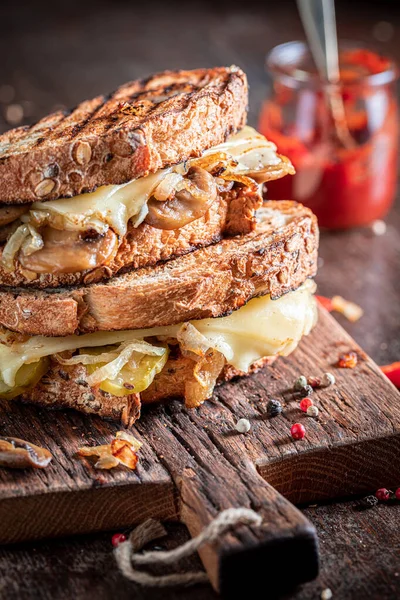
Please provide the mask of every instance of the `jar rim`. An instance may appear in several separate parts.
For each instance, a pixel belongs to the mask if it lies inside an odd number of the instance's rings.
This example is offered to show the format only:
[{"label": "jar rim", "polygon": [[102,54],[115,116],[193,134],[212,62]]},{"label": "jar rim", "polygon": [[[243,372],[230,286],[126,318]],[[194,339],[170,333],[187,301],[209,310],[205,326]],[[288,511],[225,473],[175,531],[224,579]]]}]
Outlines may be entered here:
[{"label": "jar rim", "polygon": [[[303,85],[312,85],[316,87],[325,87],[332,84],[321,80],[318,74],[304,68],[297,66],[304,58],[310,56],[309,47],[305,41],[298,40],[294,40],[277,45],[271,49],[266,56],[266,67],[269,72],[276,76],[282,78],[289,87],[295,87]],[[361,74],[351,82],[339,83],[339,85],[351,86],[363,84],[367,84],[371,86],[379,86],[387,84],[396,80],[400,76],[396,63],[391,57],[381,54],[373,45],[369,45],[362,42],[357,42],[346,40],[339,40],[339,50],[368,50],[375,53],[376,55],[387,59],[389,64],[388,68],[377,73]],[[287,69],[292,66],[291,70]]]}]

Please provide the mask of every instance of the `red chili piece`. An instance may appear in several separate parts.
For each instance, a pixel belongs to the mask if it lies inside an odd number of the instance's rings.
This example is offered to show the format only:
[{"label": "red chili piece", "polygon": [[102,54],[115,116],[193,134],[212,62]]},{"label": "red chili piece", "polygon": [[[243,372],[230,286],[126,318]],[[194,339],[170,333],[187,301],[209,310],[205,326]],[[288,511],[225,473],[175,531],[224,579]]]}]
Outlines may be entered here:
[{"label": "red chili piece", "polygon": [[332,312],[333,310],[332,300],[330,298],[318,295],[315,295],[315,297],[320,305],[324,308],[329,312]]},{"label": "red chili piece", "polygon": [[302,424],[296,423],[291,427],[291,434],[292,438],[296,440],[300,440],[304,438],[306,432],[305,428]]},{"label": "red chili piece", "polygon": [[307,412],[307,410],[312,404],[313,406],[313,402],[310,398],[306,397],[307,398],[302,399],[300,403],[300,408],[303,412]]},{"label": "red chili piece", "polygon": [[111,541],[113,547],[116,547],[121,543],[126,541],[126,536],[122,533],[117,533],[113,535]]},{"label": "red chili piece", "polygon": [[382,371],[396,387],[400,388],[400,361],[398,361],[391,364],[382,366],[381,369]]},{"label": "red chili piece", "polygon": [[385,502],[389,500],[390,496],[390,491],[385,488],[381,488],[376,491],[375,495],[378,499],[380,501]]}]

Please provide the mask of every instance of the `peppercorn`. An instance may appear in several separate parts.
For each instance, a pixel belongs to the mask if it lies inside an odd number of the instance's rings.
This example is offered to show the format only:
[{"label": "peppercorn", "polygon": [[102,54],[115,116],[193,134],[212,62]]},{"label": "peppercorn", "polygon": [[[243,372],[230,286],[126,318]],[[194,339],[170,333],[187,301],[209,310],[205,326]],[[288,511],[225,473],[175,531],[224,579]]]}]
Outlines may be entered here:
[{"label": "peppercorn", "polygon": [[113,547],[117,547],[119,544],[126,541],[126,536],[122,533],[117,533],[112,536],[111,541]]},{"label": "peppercorn", "polygon": [[396,489],[395,494],[395,498],[398,500],[400,500],[400,487]]},{"label": "peppercorn", "polygon": [[304,438],[306,432],[304,427],[303,425],[299,423],[295,423],[291,428],[291,430],[290,430],[292,438],[296,440],[300,440]]},{"label": "peppercorn", "polygon": [[236,425],[236,430],[240,433],[246,433],[250,430],[251,426],[250,422],[246,419],[242,418],[241,420],[240,418]]},{"label": "peppercorn", "polygon": [[314,405],[310,405],[307,409],[306,413],[307,413],[308,416],[313,417],[318,417],[319,413],[319,411],[318,407]]},{"label": "peppercorn", "polygon": [[331,600],[333,596],[333,594],[330,588],[325,588],[321,593],[321,600]]},{"label": "peppercorn", "polygon": [[302,399],[299,405],[301,410],[304,412],[307,412],[307,410],[311,405],[312,407],[313,403],[311,399],[307,397]]},{"label": "peppercorn", "polygon": [[307,385],[300,389],[299,391],[299,395],[303,398],[307,397],[313,394],[313,388],[309,385],[307,383]]},{"label": "peppercorn", "polygon": [[376,491],[375,495],[378,500],[384,502],[388,501],[390,498],[390,491],[385,488],[381,488]]},{"label": "peppercorn", "polygon": [[325,372],[322,378],[322,385],[325,387],[329,387],[330,385],[334,385],[336,380],[335,379],[334,375],[328,372],[326,374]]},{"label": "peppercorn", "polygon": [[277,400],[273,399],[268,400],[267,409],[267,416],[271,417],[271,418],[276,416],[279,415],[282,411],[282,407],[281,403]]},{"label": "peppercorn", "polygon": [[307,382],[313,389],[316,388],[317,388],[321,386],[321,380],[319,377],[309,376]]},{"label": "peppercorn", "polygon": [[372,508],[378,504],[378,499],[376,496],[372,495],[368,495],[359,501],[356,507],[359,510],[363,510],[367,509]]},{"label": "peppercorn", "polygon": [[299,391],[307,385],[307,381],[306,377],[302,375],[295,381],[294,385],[294,389]]}]

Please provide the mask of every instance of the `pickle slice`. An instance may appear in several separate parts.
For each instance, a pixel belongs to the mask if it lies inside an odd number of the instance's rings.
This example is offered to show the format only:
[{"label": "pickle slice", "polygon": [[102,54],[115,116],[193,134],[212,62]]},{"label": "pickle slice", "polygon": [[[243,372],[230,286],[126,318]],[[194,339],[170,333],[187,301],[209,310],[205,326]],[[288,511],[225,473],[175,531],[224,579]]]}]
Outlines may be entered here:
[{"label": "pickle slice", "polygon": [[[162,369],[167,361],[169,353],[169,349],[167,345],[162,345],[167,351],[161,356],[156,356],[144,355],[140,360],[137,366],[133,368],[126,365],[122,368],[117,378],[113,380],[107,379],[100,384],[100,389],[111,394],[119,397],[135,393],[139,393],[149,387],[155,377]],[[90,349],[81,349],[79,353],[88,354],[102,353],[109,350],[103,347],[98,349],[88,348]],[[103,366],[105,363],[91,364],[85,365],[88,374],[92,373],[97,369]]]},{"label": "pickle slice", "polygon": [[35,386],[47,371],[49,366],[49,359],[45,357],[38,361],[30,364],[24,365],[17,371],[14,388],[9,388],[0,378],[0,399],[6,399],[8,400],[13,399]]}]

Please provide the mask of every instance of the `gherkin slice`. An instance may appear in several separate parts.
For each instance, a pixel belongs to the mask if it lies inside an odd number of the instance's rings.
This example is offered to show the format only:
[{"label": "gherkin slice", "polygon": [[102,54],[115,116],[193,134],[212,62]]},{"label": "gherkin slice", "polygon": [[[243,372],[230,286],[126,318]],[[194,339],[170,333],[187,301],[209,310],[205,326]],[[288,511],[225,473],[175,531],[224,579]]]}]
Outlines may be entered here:
[{"label": "gherkin slice", "polygon": [[8,400],[13,399],[32,388],[35,386],[47,371],[49,366],[49,359],[45,357],[40,359],[40,360],[30,364],[23,364],[17,372],[15,381],[15,385],[12,389],[4,383],[0,377],[0,399],[6,399]]},{"label": "gherkin slice", "polygon": [[[169,349],[167,345],[162,345],[167,351],[161,356],[157,356],[143,355],[136,366],[133,368],[126,364],[121,370],[117,378],[113,380],[107,379],[100,384],[100,389],[111,394],[119,397],[135,393],[139,393],[148,388],[157,374],[161,372],[168,359]],[[91,364],[85,365],[88,374],[92,374],[97,369],[103,366],[106,363]],[[81,349],[79,353],[86,354],[102,353],[106,350],[102,348]]]}]

